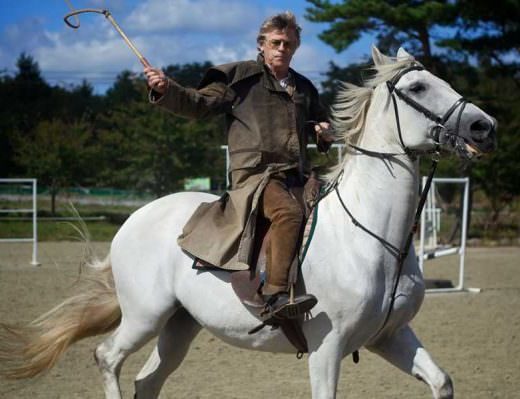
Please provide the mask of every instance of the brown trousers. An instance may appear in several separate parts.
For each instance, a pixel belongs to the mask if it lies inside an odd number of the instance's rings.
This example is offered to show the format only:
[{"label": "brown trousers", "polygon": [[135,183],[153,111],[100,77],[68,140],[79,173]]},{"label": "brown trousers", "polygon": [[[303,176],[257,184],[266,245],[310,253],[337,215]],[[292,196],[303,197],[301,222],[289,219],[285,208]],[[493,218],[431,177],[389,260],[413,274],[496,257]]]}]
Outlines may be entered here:
[{"label": "brown trousers", "polygon": [[288,282],[291,266],[296,255],[301,227],[304,220],[304,212],[300,203],[289,190],[286,179],[277,176],[271,179],[266,186],[264,190],[261,205],[261,209],[263,216],[271,222],[270,231],[270,244],[267,249],[266,266],[266,281],[261,292],[265,295],[271,295],[283,291],[289,291]]}]

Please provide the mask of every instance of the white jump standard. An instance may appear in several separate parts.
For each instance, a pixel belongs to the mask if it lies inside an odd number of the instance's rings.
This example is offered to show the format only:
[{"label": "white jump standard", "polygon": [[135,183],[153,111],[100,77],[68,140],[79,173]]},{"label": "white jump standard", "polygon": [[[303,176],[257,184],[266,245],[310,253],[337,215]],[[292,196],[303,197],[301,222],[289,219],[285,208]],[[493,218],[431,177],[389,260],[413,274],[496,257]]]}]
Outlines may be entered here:
[{"label": "white jump standard", "polygon": [[[430,288],[426,289],[426,293],[474,292],[480,292],[480,288],[469,288],[464,286],[465,255],[467,236],[467,229],[469,210],[469,178],[433,178],[431,187],[425,208],[421,215],[421,221],[420,238],[418,254],[418,261],[420,269],[424,274],[424,269],[425,261],[445,256],[454,255],[458,255],[459,259],[458,281],[456,287]],[[463,185],[460,236],[460,246],[456,247],[439,247],[437,239],[437,230],[440,225],[440,218],[439,211],[436,207],[435,195],[436,191],[436,185],[442,183]],[[430,241],[427,246],[427,227],[431,227]],[[423,177],[422,185],[425,185],[426,178]]]},{"label": "white jump standard", "polygon": [[12,214],[19,213],[32,214],[32,237],[28,238],[0,238],[0,242],[28,242],[33,244],[32,259],[30,264],[34,266],[39,266],[40,264],[37,259],[38,257],[37,232],[37,179],[15,179],[1,178],[0,183],[5,184],[31,184],[32,200],[32,208],[20,208],[0,209],[0,214]]}]

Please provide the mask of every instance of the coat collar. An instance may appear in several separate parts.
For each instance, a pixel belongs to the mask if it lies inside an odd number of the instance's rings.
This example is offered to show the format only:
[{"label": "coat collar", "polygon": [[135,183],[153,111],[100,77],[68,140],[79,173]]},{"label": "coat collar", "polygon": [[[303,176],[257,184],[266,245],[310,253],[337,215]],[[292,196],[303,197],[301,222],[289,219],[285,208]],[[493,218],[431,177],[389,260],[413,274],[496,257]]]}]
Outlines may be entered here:
[{"label": "coat collar", "polygon": [[[259,53],[257,57],[257,65],[262,69],[263,73],[263,81],[264,85],[268,90],[273,91],[287,93],[287,90],[283,87],[272,73],[270,69],[265,62],[263,54]],[[289,67],[289,76],[292,81],[292,85],[296,87],[296,83],[294,78],[295,74],[293,70]]]}]

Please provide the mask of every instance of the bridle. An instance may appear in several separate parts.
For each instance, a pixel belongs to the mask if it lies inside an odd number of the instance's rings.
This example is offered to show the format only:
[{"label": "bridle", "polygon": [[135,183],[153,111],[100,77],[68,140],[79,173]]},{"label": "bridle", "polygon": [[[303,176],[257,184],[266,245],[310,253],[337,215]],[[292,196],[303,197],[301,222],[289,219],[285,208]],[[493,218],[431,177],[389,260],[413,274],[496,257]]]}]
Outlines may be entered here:
[{"label": "bridle", "polygon": [[[466,154],[464,140],[459,134],[461,118],[464,110],[466,106],[470,101],[462,97],[456,100],[446,112],[440,117],[409,96],[396,86],[399,80],[406,74],[412,71],[421,71],[426,69],[416,61],[412,65],[402,70],[392,79],[386,82],[393,104],[399,140],[404,152],[412,157],[419,155],[421,152],[411,149],[405,145],[401,127],[396,96],[397,97],[411,107],[436,124],[430,130],[429,137],[433,140],[437,147],[440,145],[449,143],[457,150],[463,154]],[[459,109],[455,125],[455,130],[450,132],[445,126],[446,123],[458,108]],[[433,150],[438,152],[438,149]]]},{"label": "bridle", "polygon": [[[408,67],[399,72],[395,77],[386,82],[392,101],[394,110],[399,142],[403,152],[399,153],[379,152],[370,150],[348,143],[348,146],[364,155],[380,158],[384,160],[404,155],[415,161],[418,155],[432,154],[432,162],[426,182],[421,192],[413,223],[407,238],[403,247],[399,248],[376,234],[359,222],[347,207],[340,194],[338,188],[343,172],[337,176],[320,199],[324,197],[334,189],[340,203],[354,225],[381,243],[397,260],[397,270],[391,293],[390,302],[386,316],[383,323],[374,336],[378,335],[385,327],[390,317],[395,302],[397,290],[402,272],[403,266],[419,224],[420,217],[437,167],[439,148],[441,144],[451,144],[455,149],[463,154],[466,153],[464,140],[459,133],[462,114],[469,101],[462,97],[455,101],[441,117],[437,115],[410,97],[396,86],[399,80],[406,74],[412,71],[418,71],[425,70],[423,66],[415,62]],[[435,145],[433,150],[412,150],[404,143],[402,130],[399,115],[398,98],[414,109],[435,123],[429,134]],[[450,132],[444,125],[458,109],[458,112],[454,131]]]},{"label": "bridle", "polygon": [[[400,79],[406,74],[412,71],[421,71],[426,69],[422,65],[414,61],[411,65],[401,71],[390,80],[386,81],[386,85],[388,89],[393,105],[399,143],[403,151],[402,153],[393,153],[368,150],[353,144],[347,143],[348,146],[359,152],[369,156],[378,157],[384,159],[392,158],[397,156],[406,155],[414,160],[420,155],[435,154],[439,152],[440,145],[449,144],[465,157],[469,158],[466,149],[463,137],[459,134],[461,118],[466,105],[471,101],[461,97],[454,102],[442,116],[436,114],[409,96],[396,86]],[[410,149],[404,142],[399,113],[397,98],[398,98],[436,124],[430,129],[429,136],[433,141],[435,145],[433,149],[425,150],[418,150]],[[454,131],[449,131],[445,125],[458,108],[458,112]]]}]

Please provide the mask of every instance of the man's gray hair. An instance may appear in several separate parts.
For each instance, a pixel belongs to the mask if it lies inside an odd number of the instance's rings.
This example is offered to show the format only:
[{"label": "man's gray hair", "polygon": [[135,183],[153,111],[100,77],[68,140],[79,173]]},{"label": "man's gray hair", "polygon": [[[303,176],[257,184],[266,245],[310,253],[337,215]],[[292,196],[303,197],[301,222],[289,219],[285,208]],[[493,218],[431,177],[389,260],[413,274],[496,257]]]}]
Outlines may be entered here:
[{"label": "man's gray hair", "polygon": [[293,13],[289,11],[285,11],[285,12],[274,15],[266,19],[261,26],[257,38],[257,43],[259,47],[264,43],[266,34],[275,30],[283,31],[292,30],[295,32],[297,39],[296,47],[299,47],[300,43],[300,38],[301,28],[296,21],[296,17]]}]

